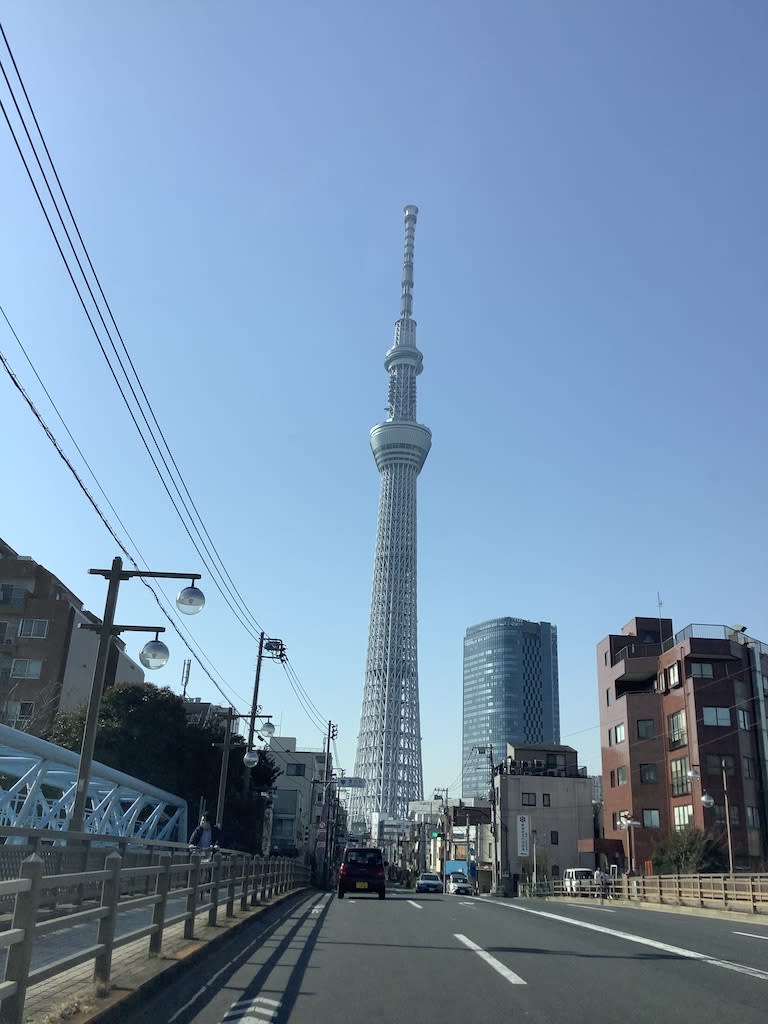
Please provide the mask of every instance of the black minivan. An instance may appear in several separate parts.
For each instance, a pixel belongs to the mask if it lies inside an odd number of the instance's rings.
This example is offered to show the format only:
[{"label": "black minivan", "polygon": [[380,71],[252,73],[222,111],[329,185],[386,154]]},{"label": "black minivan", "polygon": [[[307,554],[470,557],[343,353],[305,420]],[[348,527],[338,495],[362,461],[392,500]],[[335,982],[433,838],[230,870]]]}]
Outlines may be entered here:
[{"label": "black minivan", "polygon": [[385,864],[381,849],[360,847],[345,850],[338,874],[338,897],[342,899],[345,893],[353,892],[357,895],[376,892],[380,900],[385,898]]}]

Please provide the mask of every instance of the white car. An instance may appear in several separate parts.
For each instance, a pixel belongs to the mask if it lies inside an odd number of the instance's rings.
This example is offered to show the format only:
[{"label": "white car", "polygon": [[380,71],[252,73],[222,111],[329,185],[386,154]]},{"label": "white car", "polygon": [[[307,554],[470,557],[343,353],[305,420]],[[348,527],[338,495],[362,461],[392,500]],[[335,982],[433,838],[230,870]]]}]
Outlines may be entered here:
[{"label": "white car", "polygon": [[448,876],[446,883],[446,889],[448,894],[457,894],[472,895],[472,884],[465,874],[461,872],[451,872]]},{"label": "white car", "polygon": [[567,868],[563,875],[563,891],[566,893],[581,894],[583,892],[590,892],[593,886],[593,878],[594,872],[587,868]]}]

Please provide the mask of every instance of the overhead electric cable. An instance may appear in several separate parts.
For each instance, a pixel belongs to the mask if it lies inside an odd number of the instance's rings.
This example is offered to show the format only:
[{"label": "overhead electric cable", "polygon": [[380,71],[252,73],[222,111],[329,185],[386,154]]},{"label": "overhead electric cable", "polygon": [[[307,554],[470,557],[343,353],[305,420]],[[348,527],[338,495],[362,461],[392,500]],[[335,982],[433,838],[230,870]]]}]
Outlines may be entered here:
[{"label": "overhead electric cable", "polygon": [[[232,604],[216,578],[222,575],[219,569],[208,564],[205,557],[196,543],[159,467],[137,420],[100,337],[54,228],[5,106],[0,99],[0,106],[26,171],[57,247],[101,351],[121,396],[160,480],[188,536],[212,577],[214,584],[243,626],[256,641],[257,636],[242,619],[240,613]],[[177,483],[153,431],[120,356],[82,265],[39,157],[2,62],[0,60],[0,68],[32,151],[81,275],[123,374],[153,443],[192,525],[209,558],[213,558],[191,514],[185,504]],[[91,262],[65,194],[61,188],[64,200],[90,266]],[[153,419],[157,424],[157,420],[130,357],[129,361]],[[59,179],[30,103],[29,105],[54,174]],[[161,430],[160,432],[165,446],[187,494],[189,493]],[[245,610],[244,614],[254,622],[258,631],[261,627],[237,591],[240,602]],[[3,36],[15,67],[15,61],[8,45],[6,36],[0,25]],[[229,592],[230,599],[237,600],[224,579],[224,586]],[[99,290],[103,294],[97,275],[93,271]],[[16,67],[18,77],[26,97],[26,91]],[[127,355],[127,350],[118,329],[118,335]],[[207,531],[201,519],[201,525],[208,536]],[[221,563],[227,578],[231,578]],[[110,315],[114,324],[114,319],[107,303]],[[199,513],[192,503],[199,518]]]},{"label": "overhead electric cable", "polygon": [[[104,525],[122,552],[135,568],[139,568],[138,564],[91,494],[87,486],[21,383],[4,354],[0,349],[0,362],[14,385],[22,396],[53,446],[72,474]],[[153,595],[158,606],[184,645],[197,662],[219,693],[227,700],[227,696],[200,659],[180,630],[178,626],[154,589],[146,579],[141,580]],[[244,699],[220,677],[238,699]],[[212,665],[207,656],[203,655]]]}]

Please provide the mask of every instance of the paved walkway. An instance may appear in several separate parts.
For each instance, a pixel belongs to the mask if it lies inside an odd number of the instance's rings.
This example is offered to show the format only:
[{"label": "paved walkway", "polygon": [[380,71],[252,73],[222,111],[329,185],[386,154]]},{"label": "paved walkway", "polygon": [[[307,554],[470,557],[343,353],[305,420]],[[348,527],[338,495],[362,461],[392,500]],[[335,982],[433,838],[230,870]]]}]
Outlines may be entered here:
[{"label": "paved walkway", "polygon": [[[266,910],[282,902],[302,889],[295,889],[242,912],[235,903],[235,917],[225,918],[225,903],[220,904],[217,926],[212,928],[207,925],[208,903],[203,903],[196,919],[194,940],[185,940],[183,936],[183,922],[167,927],[164,933],[162,955],[152,958],[148,956],[149,938],[145,937],[115,949],[113,956],[110,991],[105,994],[97,993],[93,980],[93,960],[60,974],[28,989],[25,1005],[25,1024],[84,1024],[118,1018],[116,1008],[143,986],[150,985],[160,975],[169,970],[180,969],[206,950],[211,943],[222,939],[233,929],[243,927]],[[50,953],[46,952],[42,959],[49,962]]]}]

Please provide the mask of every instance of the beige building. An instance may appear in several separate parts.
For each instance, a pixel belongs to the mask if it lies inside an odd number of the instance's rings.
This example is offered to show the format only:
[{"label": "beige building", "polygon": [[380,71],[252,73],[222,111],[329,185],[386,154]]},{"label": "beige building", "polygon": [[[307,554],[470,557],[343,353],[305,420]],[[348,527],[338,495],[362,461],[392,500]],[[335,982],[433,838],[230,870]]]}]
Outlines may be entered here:
[{"label": "beige building", "polygon": [[533,875],[534,847],[536,851],[537,881],[560,879],[566,868],[575,866],[594,867],[594,855],[579,853],[579,840],[593,835],[593,786],[585,767],[578,767],[578,752],[570,746],[546,744],[507,744],[507,758],[494,771],[494,785],[497,802],[497,827],[498,885],[505,892],[515,892],[520,881]]}]

